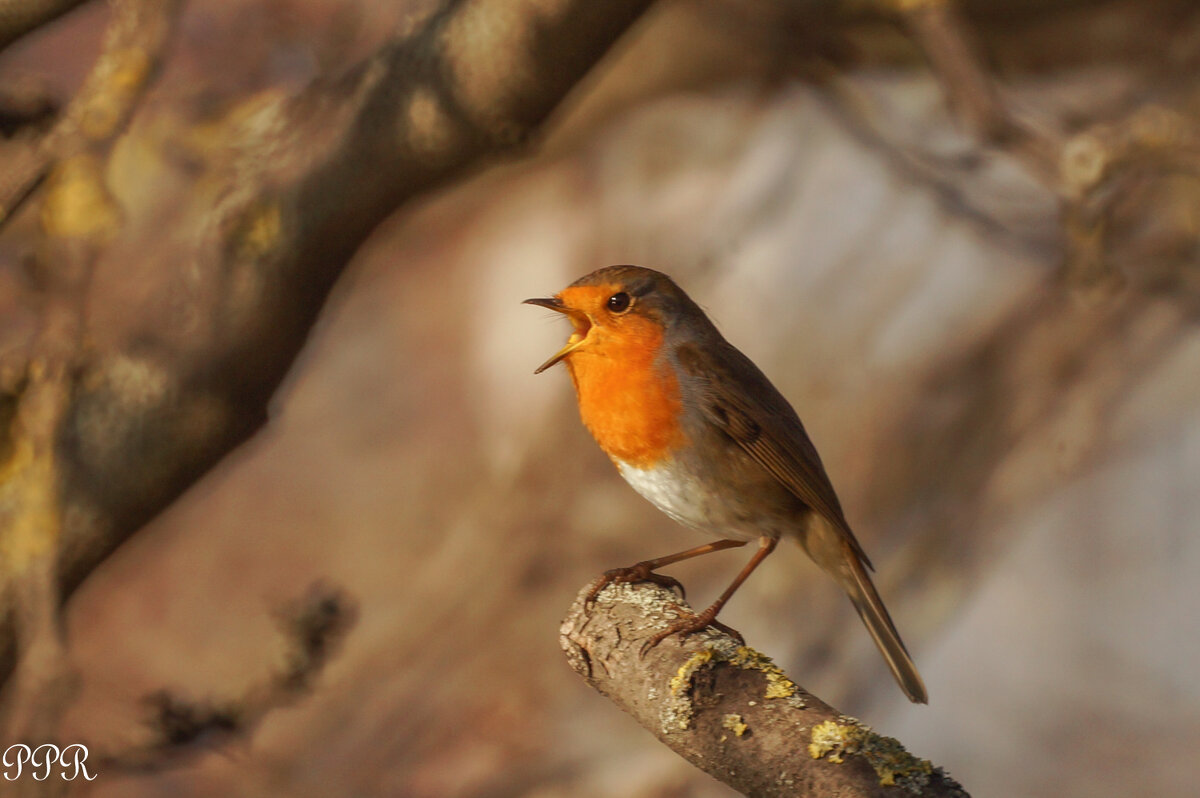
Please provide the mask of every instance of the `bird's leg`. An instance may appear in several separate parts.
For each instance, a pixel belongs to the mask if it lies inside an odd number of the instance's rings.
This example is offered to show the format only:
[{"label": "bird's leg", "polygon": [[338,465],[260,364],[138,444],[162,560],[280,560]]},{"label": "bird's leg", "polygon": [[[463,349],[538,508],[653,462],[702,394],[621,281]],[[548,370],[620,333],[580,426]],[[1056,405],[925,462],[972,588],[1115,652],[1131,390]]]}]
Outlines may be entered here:
[{"label": "bird's leg", "polygon": [[777,538],[764,536],[759,538],[759,548],[747,564],[723,593],[706,609],[699,613],[680,618],[665,630],[657,634],[644,644],[641,651],[643,655],[667,637],[676,634],[691,634],[712,625],[741,640],[741,635],[734,630],[716,621],[716,616],[724,605],[757,567],[776,547]]},{"label": "bird's leg", "polygon": [[599,578],[588,594],[587,603],[591,604],[606,586],[613,583],[651,582],[667,588],[677,589],[682,597],[686,596],[683,585],[673,577],[654,573],[659,568],[704,554],[729,548],[742,546],[747,541],[729,540],[719,540],[680,552],[662,557],[637,563],[632,566],[608,570]]}]

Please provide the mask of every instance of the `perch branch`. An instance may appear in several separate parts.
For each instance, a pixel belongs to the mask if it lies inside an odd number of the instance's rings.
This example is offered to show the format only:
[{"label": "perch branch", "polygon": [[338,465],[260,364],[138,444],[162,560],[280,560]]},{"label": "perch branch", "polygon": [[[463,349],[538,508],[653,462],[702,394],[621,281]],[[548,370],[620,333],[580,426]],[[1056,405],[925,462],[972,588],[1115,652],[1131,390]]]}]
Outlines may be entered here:
[{"label": "perch branch", "polygon": [[674,593],[658,585],[641,583],[606,586],[591,608],[584,607],[590,584],[579,593],[561,627],[560,640],[572,669],[690,763],[742,793],[759,797],[825,795],[854,796],[963,796],[967,794],[944,771],[908,753],[896,740],[878,735],[856,720],[846,717],[794,683],[767,658],[714,628],[685,638],[669,638],[640,656],[642,645],[688,607]]}]

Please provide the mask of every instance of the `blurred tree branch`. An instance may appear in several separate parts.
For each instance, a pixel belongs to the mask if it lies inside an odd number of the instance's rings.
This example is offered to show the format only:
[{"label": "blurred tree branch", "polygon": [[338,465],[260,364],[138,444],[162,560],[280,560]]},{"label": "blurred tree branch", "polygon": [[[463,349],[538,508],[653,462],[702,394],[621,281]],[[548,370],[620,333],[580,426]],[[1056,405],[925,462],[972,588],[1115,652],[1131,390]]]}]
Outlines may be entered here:
[{"label": "blurred tree branch", "polygon": [[46,85],[31,76],[15,75],[0,87],[0,137],[13,138],[20,132],[44,127],[53,120],[59,110]]},{"label": "blurred tree branch", "polygon": [[1033,128],[1012,112],[983,62],[967,24],[954,0],[892,0],[914,39],[928,59],[931,68],[942,86],[948,102],[961,118],[966,126],[987,143],[1002,146],[1014,152],[1033,173],[1045,182],[1054,178],[1060,145],[1050,131]]},{"label": "blurred tree branch", "polygon": [[[0,177],[0,229],[9,221],[20,205],[46,176],[52,165],[88,153],[95,158],[101,158],[125,126],[153,79],[163,59],[179,4],[178,0],[147,2],[140,0],[117,0],[112,5],[112,18],[106,31],[102,52],[82,87],[50,129],[43,135],[20,140],[17,147],[6,155],[3,173]],[[99,211],[95,224],[102,225],[109,215],[93,204],[82,210]],[[70,202],[83,189],[67,191],[61,198]],[[76,231],[54,231],[76,236]]]},{"label": "blurred tree branch", "polygon": [[[398,35],[346,75],[322,78],[294,97],[270,92],[251,98],[196,134],[192,166],[206,176],[173,225],[151,220],[159,209],[121,204],[110,157],[101,159],[93,139],[107,144],[120,131],[156,62],[173,4],[120,2],[102,59],[77,99],[43,140],[7,197],[11,208],[25,197],[40,200],[43,333],[5,354],[6,390],[20,408],[6,433],[4,494],[5,546],[37,554],[5,560],[10,587],[36,571],[53,584],[52,609],[113,549],[265,421],[268,399],[291,364],[336,277],[364,238],[395,207],[492,154],[522,145],[650,1],[622,0],[613,3],[459,0],[421,9]],[[11,672],[23,602],[11,588],[4,594],[0,632],[0,675]],[[114,100],[98,110],[88,99],[94,92]],[[44,192],[29,196],[41,173],[48,174]],[[114,149],[145,144],[128,136]],[[150,168],[156,161],[142,157],[137,168]]]},{"label": "blurred tree branch", "polygon": [[909,754],[897,740],[880,736],[813,696],[794,683],[767,658],[714,628],[683,638],[671,637],[641,656],[642,646],[683,610],[691,609],[671,591],[651,583],[609,585],[590,608],[585,604],[591,585],[583,587],[563,622],[559,640],[572,668],[655,736],[694,765],[743,794],[766,798],[773,796],[888,796],[892,795],[967,796],[963,789],[939,768]]},{"label": "blurred tree branch", "polygon": [[0,0],[0,52],[16,40],[50,22],[81,4],[86,0]]},{"label": "blurred tree branch", "polygon": [[[1198,177],[1196,141],[1200,140],[1194,124],[1180,113],[1153,103],[1140,104],[1121,119],[1099,121],[1073,134],[1052,123],[1023,119],[1012,107],[986,65],[958,0],[881,0],[903,22],[942,87],[950,107],[983,144],[1008,152],[1059,198],[1062,220],[1063,264],[1061,273],[1065,282],[1079,291],[1109,293],[1122,287],[1124,278],[1112,263],[1112,234],[1117,206],[1134,179],[1154,181],[1180,174]],[[871,118],[857,101],[849,103],[861,121]],[[842,98],[853,94],[842,89]]]},{"label": "blurred tree branch", "polygon": [[177,3],[139,0],[116,1],[101,56],[74,101],[44,137],[14,155],[15,166],[0,189],[0,223],[52,168],[43,202],[41,219],[46,240],[38,274],[43,287],[39,326],[28,350],[11,426],[11,451],[0,488],[0,504],[7,522],[0,537],[4,553],[2,578],[18,649],[23,653],[5,726],[11,738],[42,738],[51,735],[69,678],[59,647],[58,544],[65,520],[58,490],[63,482],[63,466],[57,444],[72,396],[72,379],[82,356],[87,291],[97,254],[119,226],[119,215],[104,185],[101,162],[147,88],[162,58]]}]

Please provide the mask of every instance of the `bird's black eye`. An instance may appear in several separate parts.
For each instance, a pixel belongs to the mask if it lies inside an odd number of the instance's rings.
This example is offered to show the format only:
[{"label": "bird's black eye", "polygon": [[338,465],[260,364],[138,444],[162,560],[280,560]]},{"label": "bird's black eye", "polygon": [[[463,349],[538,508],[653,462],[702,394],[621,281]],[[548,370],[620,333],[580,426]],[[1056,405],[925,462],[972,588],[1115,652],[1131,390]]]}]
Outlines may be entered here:
[{"label": "bird's black eye", "polygon": [[632,303],[632,299],[628,293],[624,292],[619,292],[609,297],[607,301],[607,307],[611,312],[619,314],[628,310]]}]

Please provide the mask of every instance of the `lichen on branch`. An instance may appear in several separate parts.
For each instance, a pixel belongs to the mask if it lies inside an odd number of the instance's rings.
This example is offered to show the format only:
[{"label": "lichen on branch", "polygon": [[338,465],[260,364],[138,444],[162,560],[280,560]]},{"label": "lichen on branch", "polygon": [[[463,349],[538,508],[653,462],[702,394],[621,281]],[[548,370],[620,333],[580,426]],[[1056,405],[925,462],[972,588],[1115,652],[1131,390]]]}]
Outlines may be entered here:
[{"label": "lichen on branch", "polygon": [[651,583],[610,585],[600,592],[593,606],[586,601],[590,585],[581,590],[562,625],[559,640],[573,669],[663,742],[694,765],[744,794],[756,796],[881,796],[896,795],[963,796],[967,793],[940,768],[907,752],[901,744],[840,713],[796,684],[768,657],[714,627],[684,638],[671,637],[642,655],[642,645],[672,620],[691,609],[671,591]]}]

